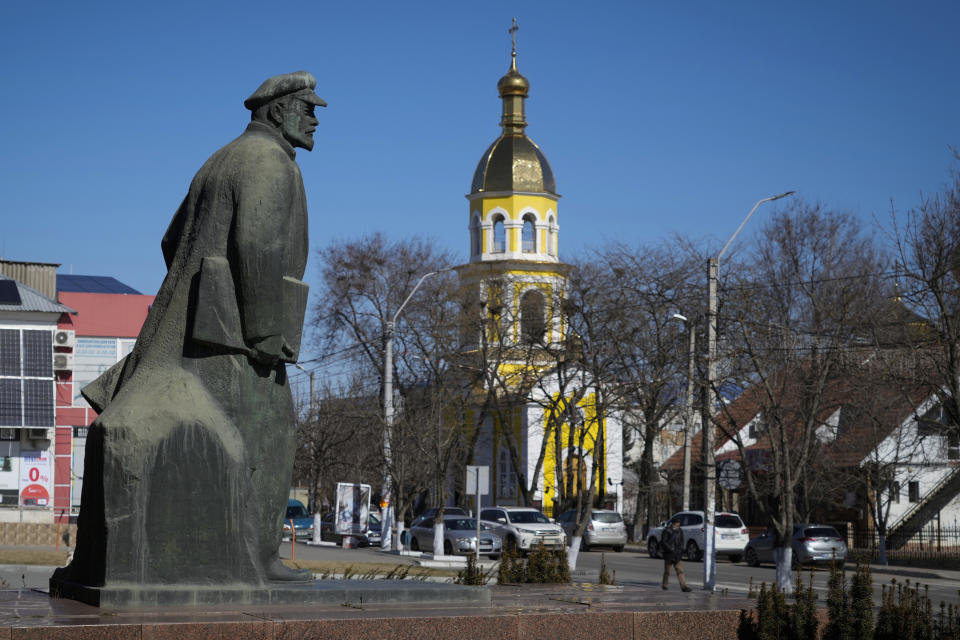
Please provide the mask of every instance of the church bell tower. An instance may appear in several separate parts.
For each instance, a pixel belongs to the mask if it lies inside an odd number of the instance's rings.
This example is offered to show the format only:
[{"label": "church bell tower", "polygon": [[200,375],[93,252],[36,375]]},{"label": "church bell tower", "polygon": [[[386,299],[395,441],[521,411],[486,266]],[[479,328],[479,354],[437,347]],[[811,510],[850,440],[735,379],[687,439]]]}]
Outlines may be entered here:
[{"label": "church bell tower", "polygon": [[530,82],[518,71],[515,20],[511,31],[513,42],[510,68],[497,84],[502,106],[501,133],[482,155],[473,176],[470,192],[466,197],[469,203],[470,262],[457,268],[468,307],[472,306],[497,329],[496,334],[485,336],[517,352],[518,360],[523,346],[559,344],[563,340],[564,326],[559,303],[564,297],[569,266],[560,262],[558,256],[558,196],[552,170],[543,152],[526,134],[525,102],[530,90]]}]

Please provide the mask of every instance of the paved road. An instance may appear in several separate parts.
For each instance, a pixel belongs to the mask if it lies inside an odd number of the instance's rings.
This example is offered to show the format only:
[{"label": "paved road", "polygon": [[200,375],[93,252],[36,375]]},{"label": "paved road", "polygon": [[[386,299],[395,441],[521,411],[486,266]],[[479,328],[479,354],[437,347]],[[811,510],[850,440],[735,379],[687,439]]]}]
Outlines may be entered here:
[{"label": "paved road", "polygon": [[[594,551],[578,554],[578,573],[584,571],[583,577],[588,580],[598,577],[602,557],[604,557],[609,571],[616,571],[617,583],[649,586],[653,588],[659,588],[663,567],[663,561],[649,558],[645,552],[628,550],[621,553]],[[906,580],[930,586],[930,597],[936,610],[941,602],[960,604],[957,590],[960,585],[960,572],[955,572],[900,568],[884,568],[873,566],[874,600],[879,606],[881,595],[881,584],[888,584],[893,577],[901,584]],[[775,581],[775,570],[773,566],[750,567],[743,563],[734,564],[722,559],[716,563],[717,589],[726,589],[732,595],[747,594],[751,579],[756,589],[764,582],[769,586]],[[684,566],[688,584],[695,589],[703,589],[703,563],[684,561]],[[816,569],[814,573],[814,585],[821,602],[825,602],[829,569]],[[678,588],[675,575],[671,575],[670,588]],[[805,570],[802,575],[805,582],[809,579],[809,571]],[[852,578],[852,566],[847,572],[848,580]]]},{"label": "paved road", "polygon": [[35,565],[0,565],[0,589],[19,589],[26,588],[30,589],[37,588],[47,589],[49,585],[49,579],[56,567]]},{"label": "paved road", "polygon": [[[616,583],[659,589],[664,561],[649,558],[645,551],[629,548],[620,553],[609,550],[594,550],[579,553],[578,566],[572,578],[577,582],[597,582],[602,559],[606,562],[609,573],[616,572]],[[960,603],[957,590],[960,585],[960,572],[899,568],[884,568],[873,566],[874,601],[880,605],[881,585],[895,578],[901,583],[908,579],[913,583],[929,585],[931,599],[936,609],[941,601]],[[732,595],[744,595],[749,591],[751,579],[756,590],[764,581],[768,586],[774,582],[775,570],[773,566],[750,567],[743,563],[733,564],[721,558],[716,565],[718,591],[725,589]],[[367,548],[345,550],[335,547],[314,547],[298,542],[296,553],[298,559],[322,561],[339,561],[415,563],[414,557],[398,556]],[[703,563],[685,561],[684,565],[688,584],[695,589],[703,589]],[[825,602],[829,569],[814,570],[814,584],[821,602]],[[281,547],[281,557],[290,557],[290,543],[284,543]],[[674,589],[678,588],[675,576],[671,575],[670,586]],[[805,581],[809,579],[809,571],[803,573]],[[848,580],[852,577],[852,568],[847,572]]]}]

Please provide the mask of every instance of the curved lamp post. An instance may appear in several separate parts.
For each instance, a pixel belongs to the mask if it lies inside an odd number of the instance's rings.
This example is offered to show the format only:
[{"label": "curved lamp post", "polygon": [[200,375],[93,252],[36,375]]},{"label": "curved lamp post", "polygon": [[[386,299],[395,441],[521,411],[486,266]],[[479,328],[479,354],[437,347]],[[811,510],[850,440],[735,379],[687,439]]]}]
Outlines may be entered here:
[{"label": "curved lamp post", "polygon": [[717,291],[718,264],[720,259],[759,206],[763,203],[777,200],[792,195],[796,191],[790,191],[762,199],[756,203],[718,254],[708,259],[707,374],[704,405],[702,415],[702,429],[704,436],[704,466],[705,478],[703,567],[704,571],[704,590],[713,591],[716,585],[715,564],[716,465],[715,460],[716,432],[712,419],[716,403],[714,388],[716,373]]},{"label": "curved lamp post", "polygon": [[424,274],[417,282],[391,319],[386,324],[385,337],[383,381],[384,426],[383,442],[385,465],[381,496],[381,501],[386,503],[382,517],[381,549],[390,549],[393,545],[399,550],[399,535],[396,546],[392,544],[394,525],[394,513],[392,497],[392,433],[394,421],[393,390],[393,352],[392,345],[397,320],[407,304],[425,280],[442,272],[449,271],[449,267]]}]

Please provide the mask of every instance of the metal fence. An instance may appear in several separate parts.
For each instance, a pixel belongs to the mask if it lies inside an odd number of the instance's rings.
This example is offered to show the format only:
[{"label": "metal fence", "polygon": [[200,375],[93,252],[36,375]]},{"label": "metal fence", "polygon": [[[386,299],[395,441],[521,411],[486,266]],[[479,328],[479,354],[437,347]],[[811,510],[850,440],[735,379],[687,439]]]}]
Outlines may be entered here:
[{"label": "metal fence", "polygon": [[[939,558],[960,558],[960,526],[953,524],[946,526],[941,525],[933,521],[918,532],[904,545],[898,549],[888,549],[887,554],[890,560],[933,560]],[[878,555],[879,539],[874,531],[871,535],[858,535],[853,541],[854,552],[876,559]]]}]

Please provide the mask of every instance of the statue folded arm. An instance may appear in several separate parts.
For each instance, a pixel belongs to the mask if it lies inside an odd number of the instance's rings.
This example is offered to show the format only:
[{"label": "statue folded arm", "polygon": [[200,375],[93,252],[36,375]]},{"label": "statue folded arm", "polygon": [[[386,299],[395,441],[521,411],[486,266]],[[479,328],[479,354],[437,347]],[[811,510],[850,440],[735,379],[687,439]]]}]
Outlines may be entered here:
[{"label": "statue folded arm", "polygon": [[294,354],[283,331],[287,307],[284,294],[284,256],[290,208],[293,204],[299,175],[291,158],[278,146],[265,142],[271,146],[258,161],[249,165],[257,168],[256,174],[245,172],[235,185],[235,213],[231,247],[231,258],[238,306],[240,313],[244,341],[253,351],[253,357],[263,364],[272,365],[279,361],[291,362]]}]

